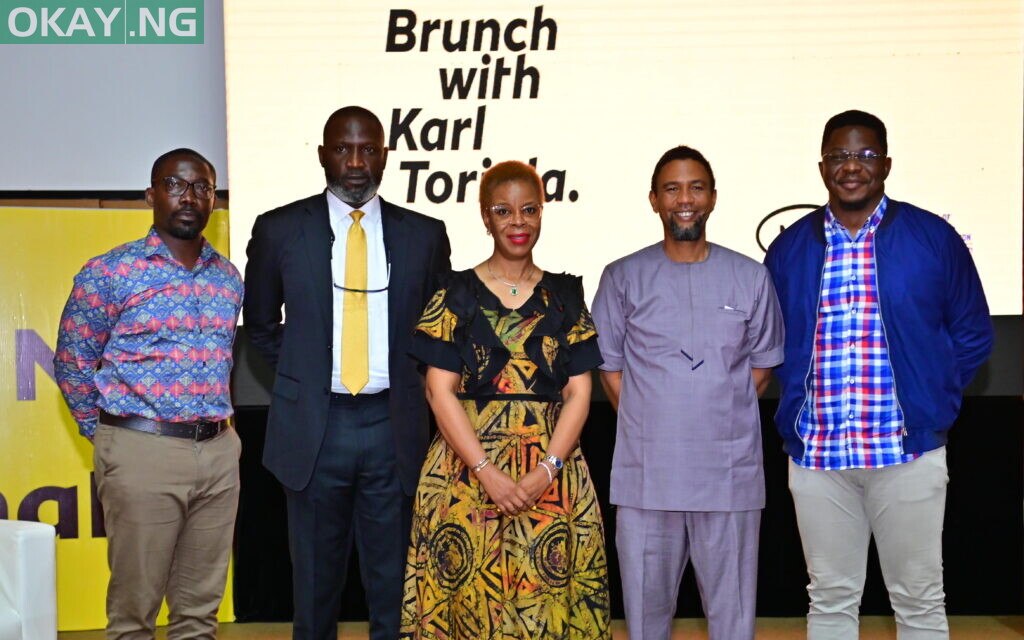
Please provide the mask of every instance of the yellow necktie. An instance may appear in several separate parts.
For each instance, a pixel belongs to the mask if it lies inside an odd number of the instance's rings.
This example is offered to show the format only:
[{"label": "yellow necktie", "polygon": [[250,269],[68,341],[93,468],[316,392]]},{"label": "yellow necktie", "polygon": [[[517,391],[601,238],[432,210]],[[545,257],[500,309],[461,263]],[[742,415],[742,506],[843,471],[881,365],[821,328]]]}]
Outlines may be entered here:
[{"label": "yellow necktie", "polygon": [[[354,395],[363,389],[369,380],[368,322],[367,294],[363,292],[345,291],[343,298],[343,315],[341,369],[341,383]],[[367,247],[366,234],[360,223],[360,219],[364,216],[364,212],[356,210],[351,213],[353,220],[347,235],[345,270],[345,289],[367,289]]]}]

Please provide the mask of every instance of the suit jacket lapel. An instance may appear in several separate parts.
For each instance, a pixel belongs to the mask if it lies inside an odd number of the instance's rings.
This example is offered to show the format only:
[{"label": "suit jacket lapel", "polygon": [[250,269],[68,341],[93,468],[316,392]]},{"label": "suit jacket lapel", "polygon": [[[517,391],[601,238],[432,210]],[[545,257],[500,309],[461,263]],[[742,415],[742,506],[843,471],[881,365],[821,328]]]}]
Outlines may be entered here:
[{"label": "suit jacket lapel", "polygon": [[404,259],[407,254],[408,232],[402,222],[404,215],[398,208],[391,205],[381,198],[382,221],[385,249],[390,270],[390,278],[388,292],[388,308],[389,346],[394,346],[398,323],[400,315],[399,310],[404,302],[404,293],[408,260]]},{"label": "suit jacket lapel", "polygon": [[333,330],[333,288],[331,266],[332,234],[326,195],[322,195],[311,202],[307,209],[302,230],[306,254],[309,260],[313,287],[320,304],[322,315],[329,335]]}]

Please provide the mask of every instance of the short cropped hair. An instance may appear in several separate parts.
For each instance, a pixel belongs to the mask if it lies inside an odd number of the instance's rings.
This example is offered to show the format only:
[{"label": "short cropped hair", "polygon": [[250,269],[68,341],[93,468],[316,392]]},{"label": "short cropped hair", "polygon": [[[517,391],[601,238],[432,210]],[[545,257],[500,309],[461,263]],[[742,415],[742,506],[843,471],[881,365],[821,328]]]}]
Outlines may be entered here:
[{"label": "short cropped hair", "polygon": [[823,133],[821,147],[821,151],[825,152],[825,146],[831,136],[836,130],[846,127],[862,127],[873,131],[878,139],[883,154],[887,154],[887,132],[884,123],[875,115],[859,110],[848,110],[833,116],[826,122]]},{"label": "short cropped hair", "polygon": [[325,122],[323,133],[326,135],[328,128],[333,121],[339,118],[346,117],[357,117],[364,118],[373,122],[380,131],[384,131],[382,124],[377,116],[371,111],[363,107],[355,105],[350,105],[338,109],[331,114]]},{"label": "short cropped hair", "polygon": [[154,162],[151,169],[151,181],[155,180],[159,177],[157,173],[161,165],[170,158],[177,156],[187,156],[207,166],[216,182],[216,171],[211,162],[198,152],[189,148],[178,148],[160,155]]},{"label": "short cropped hair", "polygon": [[651,193],[657,193],[657,178],[661,170],[669,163],[676,160],[692,160],[701,164],[706,170],[709,176],[711,190],[715,190],[715,179],[713,171],[709,162],[700,152],[690,147],[684,145],[680,145],[665,152],[657,162],[654,168],[651,179]]},{"label": "short cropped hair", "polygon": [[545,194],[542,181],[535,168],[528,164],[513,160],[495,164],[483,174],[480,184],[479,201],[482,208],[489,203],[493,190],[498,186],[508,182],[521,181],[535,187],[541,204],[545,202]]}]

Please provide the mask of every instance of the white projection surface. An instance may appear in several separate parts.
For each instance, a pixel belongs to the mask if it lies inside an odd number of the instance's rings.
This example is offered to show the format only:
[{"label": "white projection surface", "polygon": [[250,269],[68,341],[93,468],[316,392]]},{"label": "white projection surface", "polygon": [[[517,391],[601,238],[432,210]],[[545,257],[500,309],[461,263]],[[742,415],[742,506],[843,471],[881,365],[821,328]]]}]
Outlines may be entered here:
[{"label": "white projection surface", "polygon": [[[376,0],[232,0],[225,5],[229,156],[231,175],[232,256],[241,264],[253,218],[262,212],[323,189],[323,175],[315,152],[326,116],[340,106],[360,103],[382,119],[391,149],[381,195],[395,202],[445,220],[453,244],[453,266],[466,269],[484,259],[491,250],[476,207],[478,177],[486,164],[507,159],[534,160],[551,195],[535,260],[545,269],[583,274],[589,299],[606,263],[660,239],[661,228],[647,201],[652,167],[663,151],[680,143],[700,149],[713,164],[718,184],[717,208],[708,223],[709,239],[762,259],[756,228],[771,212],[793,204],[822,204],[827,198],[817,168],[822,127],[829,116],[852,107],[873,112],[887,122],[892,169],[886,192],[944,216],[964,236],[979,267],[993,314],[1021,314],[1022,158],[1022,100],[1024,85],[1022,4],[1016,0],[866,1],[853,5],[828,1],[642,1],[562,0],[547,3],[383,2]],[[763,225],[760,240],[765,245],[800,212],[775,216]]]}]

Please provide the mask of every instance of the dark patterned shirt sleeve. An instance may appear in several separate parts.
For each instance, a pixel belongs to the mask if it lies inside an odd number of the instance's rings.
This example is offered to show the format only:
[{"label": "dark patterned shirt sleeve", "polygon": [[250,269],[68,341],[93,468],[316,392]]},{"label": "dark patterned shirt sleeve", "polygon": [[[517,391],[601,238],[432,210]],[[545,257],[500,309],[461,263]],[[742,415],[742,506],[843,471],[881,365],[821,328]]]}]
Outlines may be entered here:
[{"label": "dark patterned shirt sleeve", "polygon": [[118,312],[116,304],[111,301],[105,264],[98,258],[88,262],[74,279],[74,285],[61,316],[54,360],[54,376],[82,435],[91,436],[95,430],[99,411],[97,404],[100,395],[95,382],[95,374]]},{"label": "dark patterned shirt sleeve", "polygon": [[598,345],[596,328],[592,317],[585,304],[581,303],[581,310],[577,320],[567,334],[567,341],[569,345],[570,358],[565,370],[569,376],[579,375],[600,366],[603,361]]},{"label": "dark patterned shirt sleeve", "polygon": [[441,289],[436,292],[428,303],[419,322],[414,329],[412,345],[409,351],[410,355],[427,365],[458,373],[462,373],[463,365],[455,339],[455,330],[459,320],[446,304],[446,289]]}]

